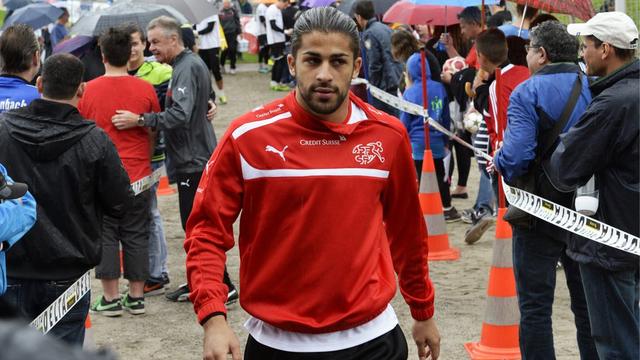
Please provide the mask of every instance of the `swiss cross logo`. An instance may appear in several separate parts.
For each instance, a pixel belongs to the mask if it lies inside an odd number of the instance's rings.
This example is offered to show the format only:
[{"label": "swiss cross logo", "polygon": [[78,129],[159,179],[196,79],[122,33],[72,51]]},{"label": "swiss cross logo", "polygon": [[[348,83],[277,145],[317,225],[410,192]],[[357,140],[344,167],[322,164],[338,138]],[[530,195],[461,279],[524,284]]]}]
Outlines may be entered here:
[{"label": "swiss cross logo", "polygon": [[355,155],[356,162],[362,165],[366,165],[372,163],[376,158],[382,163],[384,163],[385,159],[382,154],[384,150],[381,141],[374,142],[370,142],[365,145],[361,144],[356,145],[351,152]]}]

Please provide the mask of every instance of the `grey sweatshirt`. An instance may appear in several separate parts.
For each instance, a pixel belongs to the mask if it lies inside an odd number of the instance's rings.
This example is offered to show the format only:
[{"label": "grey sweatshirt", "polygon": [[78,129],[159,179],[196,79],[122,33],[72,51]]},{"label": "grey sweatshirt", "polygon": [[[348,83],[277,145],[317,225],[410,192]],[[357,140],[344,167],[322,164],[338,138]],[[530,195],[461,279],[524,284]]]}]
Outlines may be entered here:
[{"label": "grey sweatshirt", "polygon": [[174,59],[172,76],[167,93],[165,103],[165,111],[158,113],[144,113],[144,126],[153,127],[164,131],[168,157],[178,173],[187,174],[202,172],[212,153],[217,143],[211,123],[207,120],[208,102],[212,90],[208,68],[200,58],[189,50],[184,50]]}]

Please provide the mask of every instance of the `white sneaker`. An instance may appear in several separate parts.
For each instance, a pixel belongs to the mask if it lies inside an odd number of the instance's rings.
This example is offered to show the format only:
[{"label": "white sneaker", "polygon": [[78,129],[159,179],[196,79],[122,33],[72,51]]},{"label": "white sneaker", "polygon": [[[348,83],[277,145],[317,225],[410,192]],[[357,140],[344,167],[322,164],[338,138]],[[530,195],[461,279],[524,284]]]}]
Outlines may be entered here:
[{"label": "white sneaker", "polygon": [[236,73],[236,69],[232,68],[232,70],[231,68],[229,72],[231,75],[235,75]]}]

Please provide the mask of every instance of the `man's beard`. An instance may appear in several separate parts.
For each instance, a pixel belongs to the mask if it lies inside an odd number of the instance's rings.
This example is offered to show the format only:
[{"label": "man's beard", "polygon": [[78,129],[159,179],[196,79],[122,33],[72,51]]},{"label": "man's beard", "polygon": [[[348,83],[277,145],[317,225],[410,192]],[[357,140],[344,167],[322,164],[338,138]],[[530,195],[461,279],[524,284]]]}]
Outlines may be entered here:
[{"label": "man's beard", "polygon": [[[337,86],[318,84],[314,84],[307,88],[303,87],[301,83],[298,83],[298,90],[307,107],[313,112],[317,114],[326,115],[334,113],[344,102],[348,95],[348,91],[341,91]],[[318,88],[330,88],[336,96],[335,99],[327,102],[322,102],[313,100],[314,91]]]}]

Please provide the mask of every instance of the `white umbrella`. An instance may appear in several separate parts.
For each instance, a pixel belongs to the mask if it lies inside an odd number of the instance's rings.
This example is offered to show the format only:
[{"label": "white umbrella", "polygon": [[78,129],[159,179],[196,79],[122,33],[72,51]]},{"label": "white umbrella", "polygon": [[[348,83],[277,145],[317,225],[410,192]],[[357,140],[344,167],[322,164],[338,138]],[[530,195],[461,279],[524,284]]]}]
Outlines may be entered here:
[{"label": "white umbrella", "polygon": [[222,4],[222,0],[138,0],[137,2],[141,3],[142,2],[151,4],[168,5],[172,6],[186,17],[191,23],[195,24],[199,23],[212,15],[217,14]]}]

